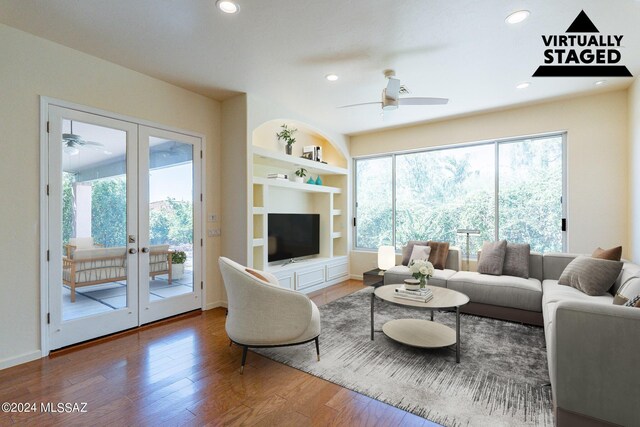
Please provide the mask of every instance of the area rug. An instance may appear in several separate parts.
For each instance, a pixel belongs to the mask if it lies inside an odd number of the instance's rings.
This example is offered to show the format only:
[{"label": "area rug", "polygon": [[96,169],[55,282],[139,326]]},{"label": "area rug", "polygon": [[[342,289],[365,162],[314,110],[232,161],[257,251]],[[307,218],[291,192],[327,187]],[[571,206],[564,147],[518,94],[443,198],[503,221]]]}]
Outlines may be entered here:
[{"label": "area rug", "polygon": [[[461,364],[455,364],[455,352],[449,348],[433,350],[418,349],[395,342],[377,331],[373,342],[370,338],[370,289],[365,289],[320,307],[322,326],[320,338],[321,361],[317,363],[313,344],[281,348],[254,350],[266,357],[306,372],[445,426],[553,426],[551,391],[545,384],[549,382],[542,328],[468,315],[461,315]],[[428,318],[429,312],[397,305],[376,299],[375,314],[375,328],[380,331],[384,323],[392,319],[407,318]],[[435,315],[436,321],[455,328],[455,313],[440,312]]]}]

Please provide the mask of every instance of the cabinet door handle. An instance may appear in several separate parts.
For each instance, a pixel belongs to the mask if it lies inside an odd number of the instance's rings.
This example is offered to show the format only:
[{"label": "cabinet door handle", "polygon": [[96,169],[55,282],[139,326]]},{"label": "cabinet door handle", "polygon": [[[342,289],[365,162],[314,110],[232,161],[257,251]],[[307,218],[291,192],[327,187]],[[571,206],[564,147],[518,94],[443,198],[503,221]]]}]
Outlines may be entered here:
[{"label": "cabinet door handle", "polygon": [[147,247],[143,247],[141,250],[142,253],[147,253],[149,252],[149,248]]},{"label": "cabinet door handle", "polygon": [[137,249],[133,248],[130,248],[129,251],[130,254],[135,254],[137,253]]}]

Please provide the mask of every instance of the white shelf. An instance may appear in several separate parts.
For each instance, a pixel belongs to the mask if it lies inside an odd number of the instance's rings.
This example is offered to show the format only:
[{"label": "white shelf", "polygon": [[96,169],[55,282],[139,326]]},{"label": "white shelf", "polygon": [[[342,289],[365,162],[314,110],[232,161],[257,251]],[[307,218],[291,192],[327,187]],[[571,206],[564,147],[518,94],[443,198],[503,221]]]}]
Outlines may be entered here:
[{"label": "white shelf", "polygon": [[300,191],[322,193],[330,193],[339,194],[343,191],[340,188],[321,185],[317,185],[302,183],[298,183],[286,180],[262,178],[260,177],[253,177],[253,184],[259,184],[269,186],[288,188]]},{"label": "white shelf", "polygon": [[257,247],[264,246],[264,239],[260,238],[258,239],[253,239],[253,247]]},{"label": "white shelf", "polygon": [[265,208],[263,207],[253,207],[253,214],[256,215],[260,215],[265,214]]},{"label": "white shelf", "polygon": [[296,169],[302,167],[306,169],[311,175],[348,175],[347,169],[306,159],[268,150],[257,146],[253,146],[253,153],[254,163],[270,166]]},{"label": "white shelf", "polygon": [[332,210],[332,215],[334,216],[338,216],[342,215],[342,210],[340,209],[336,209]]}]

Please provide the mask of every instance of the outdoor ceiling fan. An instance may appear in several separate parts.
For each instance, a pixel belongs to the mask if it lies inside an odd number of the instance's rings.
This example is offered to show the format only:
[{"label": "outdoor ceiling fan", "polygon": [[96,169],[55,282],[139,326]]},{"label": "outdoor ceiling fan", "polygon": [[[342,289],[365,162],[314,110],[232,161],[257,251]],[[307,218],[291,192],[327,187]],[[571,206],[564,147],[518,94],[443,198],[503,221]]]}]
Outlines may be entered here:
[{"label": "outdoor ceiling fan", "polygon": [[88,141],[84,140],[81,136],[73,133],[73,120],[70,123],[70,133],[63,133],[62,136],[64,147],[63,149],[65,154],[72,155],[77,155],[81,149],[88,149],[101,152],[105,154],[111,154],[111,152],[105,149],[104,144],[97,142]]},{"label": "outdoor ceiling fan", "polygon": [[383,111],[388,111],[397,109],[401,105],[442,105],[448,103],[448,98],[420,97],[414,97],[400,98],[400,94],[408,93],[406,87],[400,85],[400,80],[395,77],[395,70],[385,70],[384,74],[388,81],[386,88],[382,90],[382,101],[370,102],[347,105],[338,108],[345,108],[366,105],[381,105]]}]

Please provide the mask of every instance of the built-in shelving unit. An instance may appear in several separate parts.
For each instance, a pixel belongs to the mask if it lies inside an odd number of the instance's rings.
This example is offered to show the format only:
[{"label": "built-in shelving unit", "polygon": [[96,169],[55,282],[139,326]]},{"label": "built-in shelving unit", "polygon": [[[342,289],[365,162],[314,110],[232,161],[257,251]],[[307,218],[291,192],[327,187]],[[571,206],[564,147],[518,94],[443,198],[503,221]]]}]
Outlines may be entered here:
[{"label": "built-in shelving unit", "polygon": [[[348,213],[347,198],[349,172],[346,158],[337,151],[328,140],[317,134],[303,130],[304,125],[294,124],[300,131],[295,135],[300,144],[298,154],[288,155],[273,141],[281,123],[267,123],[253,131],[250,171],[249,219],[248,264],[255,268],[270,271],[278,277],[282,285],[307,292],[319,289],[346,279],[349,273],[347,239],[347,221],[344,216]],[[316,213],[320,215],[320,255],[285,265],[281,262],[268,264],[268,213]],[[302,145],[320,145],[326,154],[327,164],[300,157]],[[299,168],[305,168],[308,176],[304,179],[321,177],[323,185],[293,182],[294,172]],[[288,180],[266,178],[269,173],[287,174]]]}]

